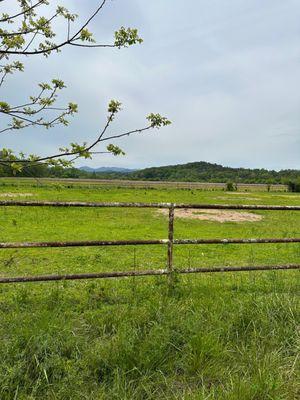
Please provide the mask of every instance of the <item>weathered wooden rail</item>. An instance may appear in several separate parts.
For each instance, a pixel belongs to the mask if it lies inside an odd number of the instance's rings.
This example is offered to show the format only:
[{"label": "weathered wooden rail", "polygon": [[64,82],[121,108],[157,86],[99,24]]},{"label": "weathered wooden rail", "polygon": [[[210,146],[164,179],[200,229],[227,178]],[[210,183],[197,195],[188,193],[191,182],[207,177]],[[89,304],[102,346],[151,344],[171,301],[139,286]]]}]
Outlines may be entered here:
[{"label": "weathered wooden rail", "polygon": [[141,203],[127,203],[114,202],[110,203],[94,202],[80,202],[20,201],[0,201],[0,207],[20,206],[21,207],[91,207],[104,208],[108,207],[129,208],[164,208],[169,210],[168,239],[136,240],[115,240],[109,241],[105,240],[89,241],[63,241],[41,242],[4,242],[0,243],[0,249],[25,248],[66,247],[101,246],[119,246],[142,245],[167,245],[167,265],[165,269],[106,272],[73,274],[30,276],[4,277],[0,277],[0,283],[35,282],[44,282],[49,281],[112,278],[139,276],[171,275],[175,272],[180,274],[199,273],[238,272],[249,271],[282,270],[300,270],[300,264],[272,265],[248,266],[227,266],[208,268],[204,267],[175,269],[173,261],[173,245],[230,244],[291,243],[300,243],[300,238],[255,238],[245,239],[241,238],[231,239],[174,239],[174,218],[176,209],[203,209],[248,210],[287,211],[300,211],[300,206],[264,205],[231,205],[209,204]]}]

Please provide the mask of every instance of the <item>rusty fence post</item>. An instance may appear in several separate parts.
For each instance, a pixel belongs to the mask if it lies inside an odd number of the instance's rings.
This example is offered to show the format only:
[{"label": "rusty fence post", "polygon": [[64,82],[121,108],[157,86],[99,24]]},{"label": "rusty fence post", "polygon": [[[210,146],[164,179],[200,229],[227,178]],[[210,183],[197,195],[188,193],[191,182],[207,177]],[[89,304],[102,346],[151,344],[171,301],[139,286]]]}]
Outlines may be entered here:
[{"label": "rusty fence post", "polygon": [[168,250],[167,265],[168,275],[171,276],[173,271],[174,271],[173,264],[173,255],[174,235],[174,206],[172,203],[169,208],[169,216],[168,235]]}]

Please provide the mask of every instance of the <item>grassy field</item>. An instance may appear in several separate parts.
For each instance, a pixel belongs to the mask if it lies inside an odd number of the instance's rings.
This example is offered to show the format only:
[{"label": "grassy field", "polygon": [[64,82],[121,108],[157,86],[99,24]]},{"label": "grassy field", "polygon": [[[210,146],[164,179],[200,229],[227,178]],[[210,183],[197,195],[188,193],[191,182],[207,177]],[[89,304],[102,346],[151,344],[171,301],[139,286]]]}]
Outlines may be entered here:
[{"label": "grassy field", "polygon": [[[79,187],[82,186],[102,186],[125,188],[133,188],[156,189],[164,188],[165,189],[187,189],[210,190],[215,190],[219,191],[226,188],[226,183],[193,182],[160,181],[149,181],[151,180],[143,181],[134,180],[100,179],[92,179],[62,178],[38,178],[38,182],[41,184],[50,185],[60,184]],[[288,190],[288,186],[284,184],[260,184],[238,183],[236,184],[239,191],[251,192],[256,191],[287,192]],[[37,178],[19,178],[9,177],[7,178],[0,178],[2,183],[3,184],[22,186],[23,183],[25,186],[32,185],[36,186]]]},{"label": "grassy field", "polygon": [[[292,400],[300,398],[299,337],[299,271],[269,271],[179,276],[171,288],[166,277],[131,278],[93,281],[0,285],[0,399],[159,399]],[[167,217],[152,209],[23,208],[19,207],[0,207],[0,241],[155,239],[167,238]],[[76,186],[59,184],[8,183],[0,181],[0,200],[50,200],[176,202],[195,203],[300,205],[300,195],[290,193],[236,192],[167,189],[154,189]],[[166,262],[166,246],[129,247],[115,248],[22,249],[0,250],[1,276],[165,268]],[[175,246],[174,262],[176,268],[187,267],[300,263],[300,244]],[[263,218],[257,222],[220,222],[181,218],[175,219],[175,238],[300,237],[300,212],[256,211]]]}]

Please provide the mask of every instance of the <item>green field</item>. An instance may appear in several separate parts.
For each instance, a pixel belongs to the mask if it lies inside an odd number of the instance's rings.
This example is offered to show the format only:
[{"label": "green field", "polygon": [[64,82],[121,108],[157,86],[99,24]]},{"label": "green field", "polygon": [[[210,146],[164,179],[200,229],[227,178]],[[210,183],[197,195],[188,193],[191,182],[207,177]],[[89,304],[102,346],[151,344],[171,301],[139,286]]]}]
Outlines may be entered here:
[{"label": "green field", "polygon": [[[67,282],[0,285],[0,399],[159,399],[292,400],[300,398],[299,337],[300,312],[299,305],[299,271],[268,271],[234,273],[178,275],[171,286],[166,276]],[[1,207],[0,220],[0,241],[102,240],[167,238],[168,217],[153,209],[40,208]],[[300,195],[289,193],[203,191],[199,190],[120,188],[97,185],[93,187],[46,183],[39,185],[33,183],[1,181],[0,186],[0,200],[53,200],[171,202],[196,203],[300,205]],[[112,271],[166,268],[166,246],[129,246],[125,247],[97,247],[42,249],[0,249],[1,276]],[[300,244],[283,244],[175,246],[174,261],[175,268],[210,266],[245,266],[250,265],[300,263]],[[175,219],[175,238],[227,238],[300,237],[300,211],[255,211],[262,219],[256,222],[226,222],[181,218]]]},{"label": "green field", "polygon": [[[126,180],[109,179],[67,178],[33,178],[23,177],[19,178],[11,177],[1,178],[2,184],[22,186],[22,184],[26,186],[33,185],[35,186],[37,182],[43,185],[58,185],[62,184],[68,186],[78,187],[85,186],[83,187],[91,186],[91,187],[100,185],[101,187],[106,186],[110,187],[127,188],[156,189],[184,189],[215,190],[219,191],[226,189],[226,183],[200,182],[174,181]],[[288,185],[282,184],[236,183],[238,191],[251,192],[265,191],[278,192],[288,192]]]}]

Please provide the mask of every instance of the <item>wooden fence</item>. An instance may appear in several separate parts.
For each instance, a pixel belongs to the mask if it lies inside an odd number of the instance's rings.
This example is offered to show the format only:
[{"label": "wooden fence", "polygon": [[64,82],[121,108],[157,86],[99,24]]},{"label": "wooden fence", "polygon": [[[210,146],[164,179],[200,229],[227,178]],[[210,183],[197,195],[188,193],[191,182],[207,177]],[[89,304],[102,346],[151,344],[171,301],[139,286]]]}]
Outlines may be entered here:
[{"label": "wooden fence", "polygon": [[157,208],[169,210],[168,238],[163,239],[143,240],[77,241],[33,242],[4,242],[0,243],[0,249],[19,248],[71,247],[96,246],[119,246],[142,245],[162,245],[167,246],[167,260],[165,269],[123,271],[91,273],[71,274],[30,276],[4,277],[0,277],[0,283],[35,282],[88,279],[105,278],[115,278],[135,276],[145,276],[166,275],[171,276],[175,273],[183,274],[196,273],[208,273],[247,271],[280,270],[300,269],[300,264],[245,266],[230,266],[207,268],[203,267],[195,268],[187,268],[175,269],[173,262],[173,251],[174,245],[235,244],[284,243],[300,243],[300,238],[261,238],[245,239],[241,238],[233,239],[174,239],[174,218],[176,209],[252,210],[281,211],[300,211],[300,206],[242,205],[198,204],[153,203],[122,203],[116,202],[110,203],[88,202],[61,202],[39,201],[41,202],[29,201],[24,202],[18,201],[0,201],[0,207],[8,207],[12,206],[27,207],[66,207],[129,208]]}]

